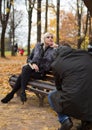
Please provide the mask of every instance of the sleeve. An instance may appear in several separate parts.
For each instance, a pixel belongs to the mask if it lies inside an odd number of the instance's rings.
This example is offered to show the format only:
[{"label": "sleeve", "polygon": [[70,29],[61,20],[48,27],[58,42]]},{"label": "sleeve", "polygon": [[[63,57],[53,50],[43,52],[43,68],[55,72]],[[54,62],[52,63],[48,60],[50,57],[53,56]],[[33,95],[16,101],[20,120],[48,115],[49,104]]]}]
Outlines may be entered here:
[{"label": "sleeve", "polygon": [[28,63],[32,63],[33,55],[34,57],[34,52],[35,48],[34,48],[31,53],[29,57],[28,55],[27,62]]}]

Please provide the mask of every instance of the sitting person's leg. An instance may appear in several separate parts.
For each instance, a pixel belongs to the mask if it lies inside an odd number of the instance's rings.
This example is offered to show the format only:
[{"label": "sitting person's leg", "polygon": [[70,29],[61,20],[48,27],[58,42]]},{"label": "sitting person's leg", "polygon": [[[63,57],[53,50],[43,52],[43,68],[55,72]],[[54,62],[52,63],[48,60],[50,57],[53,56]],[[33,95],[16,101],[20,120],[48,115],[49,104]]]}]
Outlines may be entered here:
[{"label": "sitting person's leg", "polygon": [[31,78],[38,79],[42,79],[43,77],[43,75],[39,72],[35,72],[35,70],[34,70],[28,65],[27,65],[22,68],[21,79],[21,96],[20,94],[21,98],[21,101],[24,102],[27,100],[25,91],[26,89],[26,85],[27,87],[28,82]]},{"label": "sitting person's leg", "polygon": [[[5,96],[6,97],[2,99],[1,102],[3,103],[7,103],[12,99],[14,95],[20,88],[22,89],[21,100],[24,99],[22,100],[26,101],[26,96],[25,92],[26,86],[30,78],[31,74],[32,70],[33,71],[29,66],[30,65],[25,65],[22,69],[21,75],[19,75],[19,76],[14,86],[14,87],[10,93]],[[22,82],[22,86],[21,84]],[[23,88],[21,88],[21,87],[22,87]],[[24,92],[24,93],[23,94],[23,92]]]},{"label": "sitting person's leg", "polygon": [[[59,121],[61,124],[61,128],[57,129],[60,130],[70,130],[72,128],[73,124],[70,118],[71,117],[66,116],[68,115],[64,115],[60,112],[56,112],[58,111],[56,109],[58,108],[55,108],[59,106],[57,105],[58,103],[57,104],[55,100],[55,103],[52,99],[52,94],[53,96],[56,92],[57,94],[57,90],[55,90],[48,95],[48,99],[49,103],[53,110],[57,113]],[[62,109],[62,108],[61,107],[61,109]],[[55,106],[55,105],[56,105],[56,106]]]},{"label": "sitting person's leg", "polygon": [[19,76],[14,86],[14,87],[9,94],[8,94],[0,101],[3,103],[7,103],[13,98],[15,93],[21,88],[21,75],[19,75]]},{"label": "sitting person's leg", "polygon": [[26,66],[23,66],[21,74],[18,78],[13,89],[10,93],[6,95],[6,97],[1,100],[1,102],[6,103],[8,103],[13,97],[16,92],[21,88],[21,93],[20,98],[21,96],[21,101],[24,102],[27,100],[25,91],[26,89],[26,85],[27,87],[28,81],[29,81],[31,77],[35,79],[42,79],[43,77],[43,75],[39,72],[40,73],[36,72],[34,71],[36,70],[30,69],[32,68],[28,65],[24,65]]},{"label": "sitting person's leg", "polygon": [[27,100],[26,93],[25,92],[28,81],[30,80],[32,71],[33,71],[29,65],[24,65],[26,66],[23,66],[21,74],[21,93],[20,97],[22,102],[25,102]]}]

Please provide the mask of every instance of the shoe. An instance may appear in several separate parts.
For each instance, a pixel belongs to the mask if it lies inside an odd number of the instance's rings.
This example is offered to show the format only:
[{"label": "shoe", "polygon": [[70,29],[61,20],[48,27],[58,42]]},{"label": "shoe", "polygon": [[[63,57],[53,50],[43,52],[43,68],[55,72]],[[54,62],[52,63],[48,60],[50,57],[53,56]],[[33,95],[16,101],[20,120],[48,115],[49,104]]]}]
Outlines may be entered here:
[{"label": "shoe", "polygon": [[70,118],[67,119],[62,123],[61,128],[57,129],[60,130],[70,130],[72,128],[73,124]]},{"label": "shoe", "polygon": [[6,95],[7,96],[0,101],[3,103],[7,103],[13,98],[14,94],[10,93]]},{"label": "shoe", "polygon": [[76,127],[77,129],[78,130],[83,130],[82,123],[80,124]]},{"label": "shoe", "polygon": [[24,105],[24,102],[28,101],[27,100],[26,93],[24,92],[22,92],[20,96],[21,100],[23,103]]},{"label": "shoe", "polygon": [[81,121],[81,124],[77,126],[77,130],[91,130],[92,128],[92,123],[87,121]]}]

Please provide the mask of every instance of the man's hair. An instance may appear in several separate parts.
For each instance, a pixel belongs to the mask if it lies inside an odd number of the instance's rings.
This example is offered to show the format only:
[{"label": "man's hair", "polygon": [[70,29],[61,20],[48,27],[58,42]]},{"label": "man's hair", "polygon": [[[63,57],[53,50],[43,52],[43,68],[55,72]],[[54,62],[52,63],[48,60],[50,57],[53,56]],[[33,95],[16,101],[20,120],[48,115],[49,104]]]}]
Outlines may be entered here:
[{"label": "man's hair", "polygon": [[61,40],[60,45],[65,46],[71,47],[70,44],[71,44],[70,41],[62,41]]}]

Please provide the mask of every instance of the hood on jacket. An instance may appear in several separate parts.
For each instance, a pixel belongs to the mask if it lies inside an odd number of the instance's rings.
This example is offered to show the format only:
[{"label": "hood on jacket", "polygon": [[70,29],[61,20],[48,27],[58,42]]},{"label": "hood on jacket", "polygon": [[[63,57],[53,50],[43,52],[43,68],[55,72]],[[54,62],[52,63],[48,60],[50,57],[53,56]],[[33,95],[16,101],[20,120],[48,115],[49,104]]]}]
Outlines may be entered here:
[{"label": "hood on jacket", "polygon": [[68,46],[59,46],[56,52],[56,58],[57,56],[61,56],[61,57],[66,55],[72,52],[74,50],[70,47]]}]

